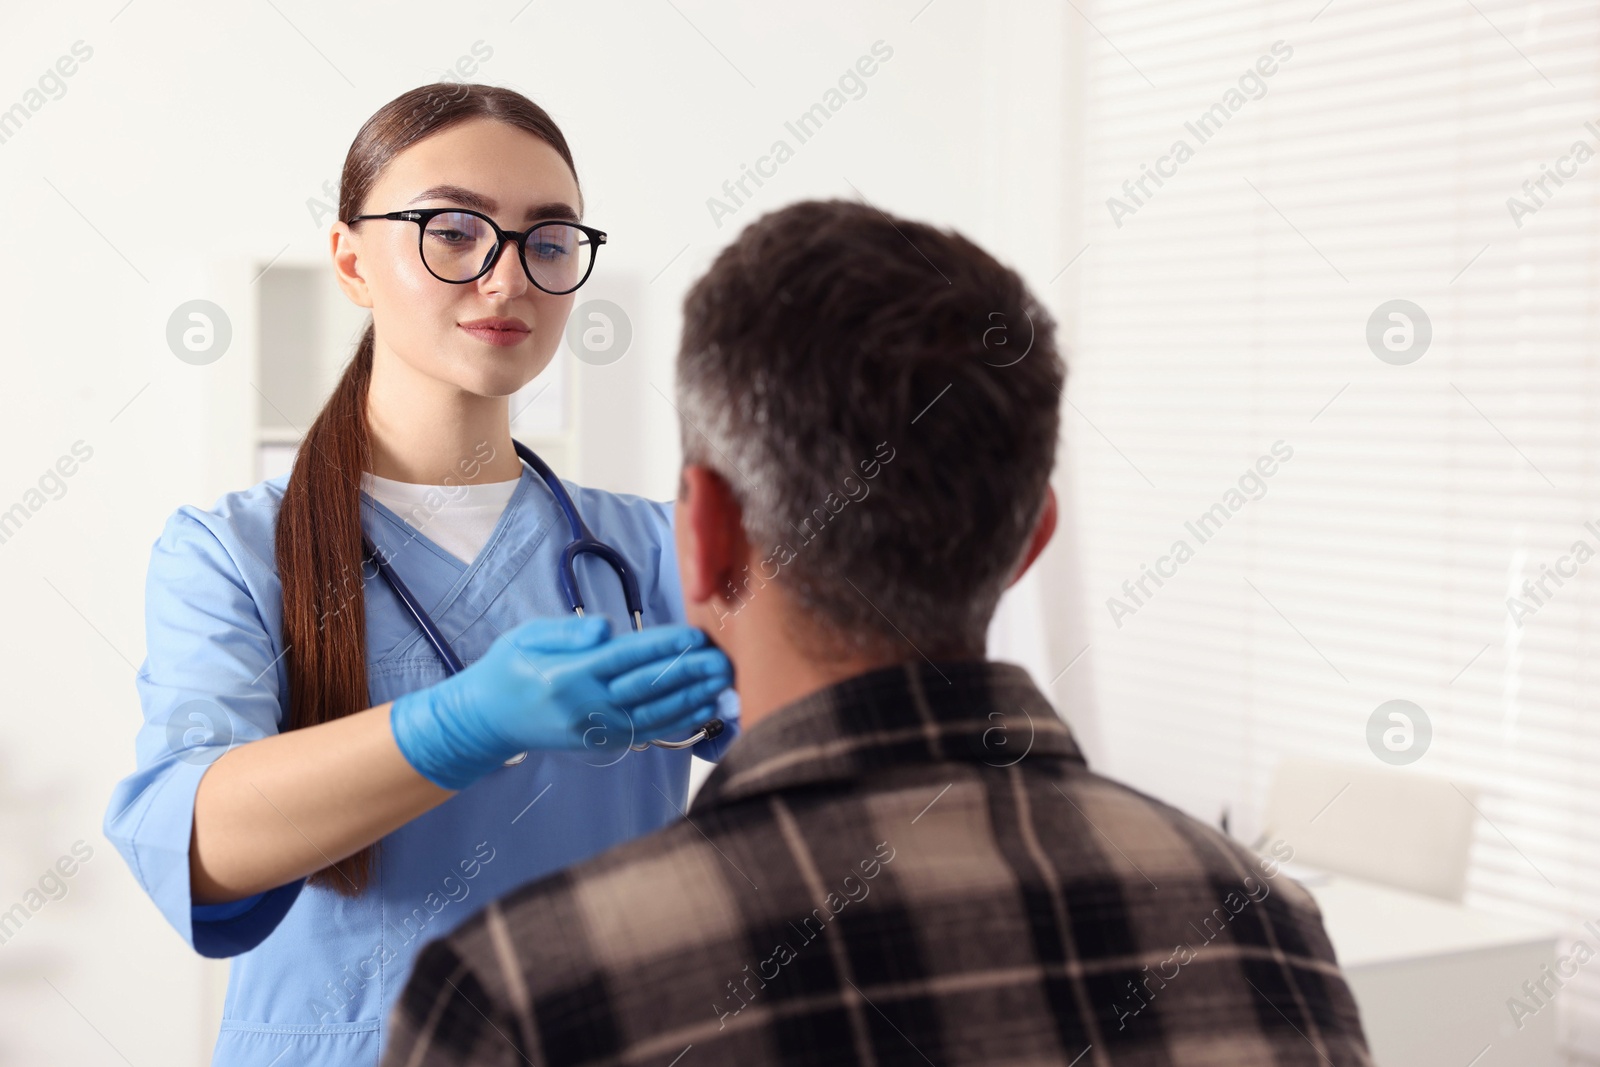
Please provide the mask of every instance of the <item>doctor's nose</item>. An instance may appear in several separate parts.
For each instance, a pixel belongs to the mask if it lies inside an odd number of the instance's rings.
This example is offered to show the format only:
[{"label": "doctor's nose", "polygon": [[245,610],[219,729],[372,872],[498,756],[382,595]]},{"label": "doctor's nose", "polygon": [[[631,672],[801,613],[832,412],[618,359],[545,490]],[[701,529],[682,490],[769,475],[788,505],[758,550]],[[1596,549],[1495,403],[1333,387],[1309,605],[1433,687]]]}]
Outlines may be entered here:
[{"label": "doctor's nose", "polygon": [[532,285],[522,263],[518,246],[513,240],[504,242],[488,272],[479,279],[479,283],[490,291],[503,292],[513,296],[519,295]]}]

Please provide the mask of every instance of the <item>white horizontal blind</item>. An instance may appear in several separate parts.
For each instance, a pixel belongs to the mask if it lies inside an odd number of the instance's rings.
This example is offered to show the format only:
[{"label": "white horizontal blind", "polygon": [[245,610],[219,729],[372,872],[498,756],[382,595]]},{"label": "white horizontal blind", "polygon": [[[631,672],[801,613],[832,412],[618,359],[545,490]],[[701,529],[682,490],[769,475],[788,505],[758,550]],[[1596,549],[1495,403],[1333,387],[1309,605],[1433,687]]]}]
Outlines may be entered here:
[{"label": "white horizontal blind", "polygon": [[[1465,903],[1579,932],[1581,921],[1600,918],[1600,556],[1581,565],[1516,624],[1506,599],[1581,542],[1600,549],[1600,10],[1591,0],[1295,0],[1079,0],[1086,33],[1084,152],[1085,250],[1073,266],[1081,295],[1067,397],[1099,706],[1114,773],[1211,821],[1228,806],[1239,829],[1258,816],[1273,765],[1286,754],[1371,762],[1366,721],[1383,701],[1413,700],[1432,721],[1432,747],[1412,766],[1482,790]],[[1410,299],[1431,322],[1431,344],[1414,363],[1387,363],[1368,348],[1368,319],[1381,303]],[[1560,994],[1570,1046],[1600,1058],[1600,963]],[[1291,455],[1237,498],[1227,493],[1278,441]],[[1219,503],[1225,522],[1203,543],[1186,525]],[[1135,583],[1182,539],[1194,554],[1162,565],[1171,577]]]}]

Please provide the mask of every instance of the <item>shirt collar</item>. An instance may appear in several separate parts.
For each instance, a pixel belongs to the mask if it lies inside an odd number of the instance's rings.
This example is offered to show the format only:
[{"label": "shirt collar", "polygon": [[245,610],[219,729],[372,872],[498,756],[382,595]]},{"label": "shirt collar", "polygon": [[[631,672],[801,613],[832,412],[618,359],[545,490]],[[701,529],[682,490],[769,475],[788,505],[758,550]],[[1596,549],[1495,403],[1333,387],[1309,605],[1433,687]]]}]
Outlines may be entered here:
[{"label": "shirt collar", "polygon": [[1087,766],[1068,726],[1021,666],[982,659],[938,662],[913,661],[856,675],[782,706],[744,732],[730,747],[694,797],[690,812],[768,792],[827,781],[844,781],[893,766],[946,761],[968,762],[1001,768],[1027,760],[1064,760]]}]

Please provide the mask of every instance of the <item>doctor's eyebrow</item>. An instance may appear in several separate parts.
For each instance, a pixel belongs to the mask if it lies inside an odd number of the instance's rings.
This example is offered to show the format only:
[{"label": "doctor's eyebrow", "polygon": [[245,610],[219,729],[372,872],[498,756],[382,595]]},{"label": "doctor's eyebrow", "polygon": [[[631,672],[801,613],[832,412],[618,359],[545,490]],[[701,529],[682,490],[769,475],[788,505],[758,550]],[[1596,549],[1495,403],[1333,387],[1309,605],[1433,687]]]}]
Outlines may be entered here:
[{"label": "doctor's eyebrow", "polygon": [[[415,204],[425,200],[444,199],[493,215],[498,209],[497,201],[484,195],[454,184],[441,184],[429,188],[411,199],[407,204]],[[529,208],[525,216],[525,221],[555,220],[580,221],[579,216],[575,209],[565,202],[556,201],[535,205]]]}]

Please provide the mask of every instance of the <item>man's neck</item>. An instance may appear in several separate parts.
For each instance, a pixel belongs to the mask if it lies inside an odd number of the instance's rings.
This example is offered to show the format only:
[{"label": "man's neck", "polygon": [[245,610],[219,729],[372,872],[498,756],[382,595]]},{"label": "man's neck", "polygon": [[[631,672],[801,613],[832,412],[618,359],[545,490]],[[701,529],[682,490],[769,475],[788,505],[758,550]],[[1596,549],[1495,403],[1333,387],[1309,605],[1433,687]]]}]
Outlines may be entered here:
[{"label": "man's neck", "polygon": [[735,669],[736,689],[740,699],[740,729],[747,730],[782,707],[851,677],[902,662],[904,657],[827,657],[805,652],[772,626],[741,634],[737,649],[728,650]]}]

